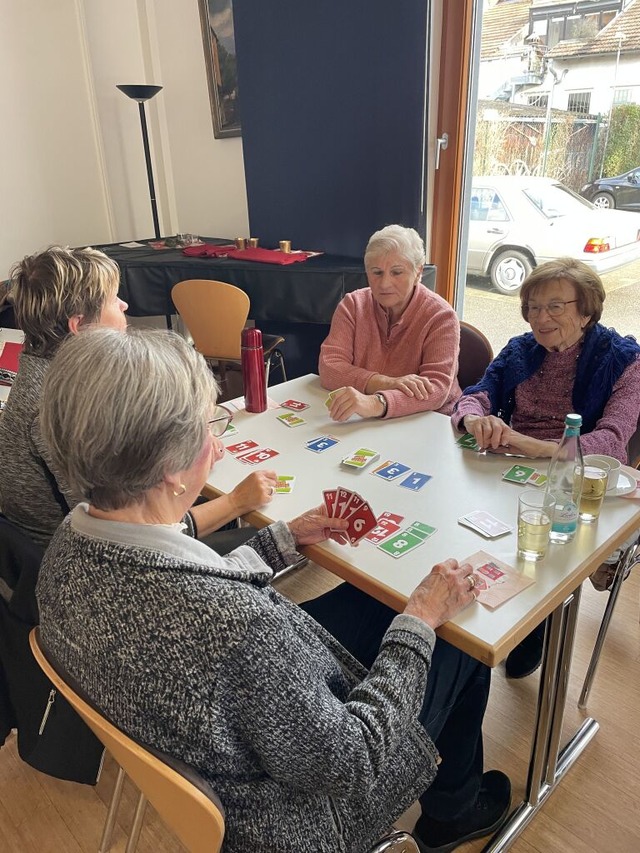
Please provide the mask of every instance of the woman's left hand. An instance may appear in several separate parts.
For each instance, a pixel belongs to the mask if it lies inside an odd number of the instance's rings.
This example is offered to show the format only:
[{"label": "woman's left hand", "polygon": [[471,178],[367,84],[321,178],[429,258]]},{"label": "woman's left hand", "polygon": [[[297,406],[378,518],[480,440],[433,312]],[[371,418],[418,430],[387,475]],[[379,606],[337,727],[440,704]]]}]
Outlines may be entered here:
[{"label": "woman's left hand", "polygon": [[351,415],[356,414],[364,418],[379,417],[383,412],[383,407],[379,399],[373,395],[364,394],[349,386],[333,392],[332,403],[329,413],[333,421],[346,421]]},{"label": "woman's left hand", "polygon": [[349,524],[347,520],[329,517],[325,507],[321,505],[288,522],[289,529],[295,540],[297,546],[317,544],[331,538],[343,545],[348,539],[343,533],[348,529]]},{"label": "woman's left hand", "polygon": [[486,448],[489,452],[497,454],[520,454],[531,459],[542,458],[550,458],[558,444],[551,441],[545,441],[527,436],[512,429],[507,428],[502,440],[503,444],[495,448],[490,447]]}]

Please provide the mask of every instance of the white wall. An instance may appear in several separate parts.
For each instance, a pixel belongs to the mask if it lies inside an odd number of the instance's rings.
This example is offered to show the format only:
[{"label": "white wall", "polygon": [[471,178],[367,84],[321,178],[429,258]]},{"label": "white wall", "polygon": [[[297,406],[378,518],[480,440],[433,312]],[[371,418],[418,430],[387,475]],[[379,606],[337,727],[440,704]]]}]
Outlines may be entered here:
[{"label": "white wall", "polygon": [[149,237],[153,232],[137,104],[115,89],[116,83],[156,83],[165,87],[147,107],[162,231],[167,234],[185,231],[214,236],[249,234],[241,138],[216,140],[213,135],[197,0],[42,0],[36,4],[14,0],[0,0],[0,115],[2,130],[0,137],[0,202],[4,213],[0,229],[0,278],[4,278],[11,263],[26,254],[55,241],[76,246]]},{"label": "white wall", "polygon": [[35,3],[0,0],[0,191],[1,218],[0,229],[0,279],[5,277],[11,264],[26,254],[54,242],[83,244],[110,239],[106,198],[97,150],[90,82],[77,14],[75,0],[59,0]]}]

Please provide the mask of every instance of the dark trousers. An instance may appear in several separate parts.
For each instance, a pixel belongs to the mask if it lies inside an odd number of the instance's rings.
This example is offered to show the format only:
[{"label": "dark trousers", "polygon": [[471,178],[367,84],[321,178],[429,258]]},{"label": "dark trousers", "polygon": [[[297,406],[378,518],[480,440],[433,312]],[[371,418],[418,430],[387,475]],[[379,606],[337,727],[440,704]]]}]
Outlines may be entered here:
[{"label": "dark trousers", "polygon": [[[420,798],[423,814],[442,821],[451,820],[473,805],[480,786],[483,770],[482,723],[490,688],[490,669],[439,638],[435,646],[421,713],[419,718],[443,758],[434,782]],[[322,625],[366,667],[370,668],[377,655],[382,638],[396,612],[352,586],[346,583],[318,598],[304,603],[300,606]]]}]

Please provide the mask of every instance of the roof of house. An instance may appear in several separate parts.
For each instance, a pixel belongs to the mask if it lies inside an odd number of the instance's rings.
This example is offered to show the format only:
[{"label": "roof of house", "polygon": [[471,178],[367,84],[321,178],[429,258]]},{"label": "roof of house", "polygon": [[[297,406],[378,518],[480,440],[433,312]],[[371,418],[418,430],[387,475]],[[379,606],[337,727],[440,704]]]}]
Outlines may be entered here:
[{"label": "roof of house", "polygon": [[[623,53],[640,50],[640,0],[632,0],[627,7],[598,33],[593,39],[586,41],[575,39],[558,42],[546,55],[551,58],[556,57],[560,58],[579,57],[616,53],[620,44]],[[621,34],[625,37],[621,41],[617,34]]]},{"label": "roof of house", "polygon": [[485,8],[482,20],[482,35],[481,60],[501,58],[503,54],[503,46],[510,41],[522,31],[522,39],[526,36],[529,20],[529,12],[531,5],[531,0],[500,0],[495,5]]}]

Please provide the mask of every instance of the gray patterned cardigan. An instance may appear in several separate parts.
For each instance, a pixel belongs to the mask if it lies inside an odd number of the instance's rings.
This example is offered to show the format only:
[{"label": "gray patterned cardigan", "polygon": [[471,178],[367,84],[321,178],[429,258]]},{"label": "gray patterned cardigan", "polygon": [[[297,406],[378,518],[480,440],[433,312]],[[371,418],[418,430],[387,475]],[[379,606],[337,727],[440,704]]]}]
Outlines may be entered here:
[{"label": "gray patterned cardigan", "polygon": [[367,850],[432,781],[436,771],[436,749],[418,721],[435,635],[416,617],[397,615],[384,637],[378,656],[369,674],[319,624],[269,586],[273,570],[296,561],[293,539],[284,523],[276,523],[224,558],[179,531],[180,526],[146,526],[103,521],[89,516],[81,503],[57,530],[43,561],[37,590],[43,642],[114,722],[138,740],[150,743],[194,766],[209,780],[226,807],[225,853],[359,853]]}]

